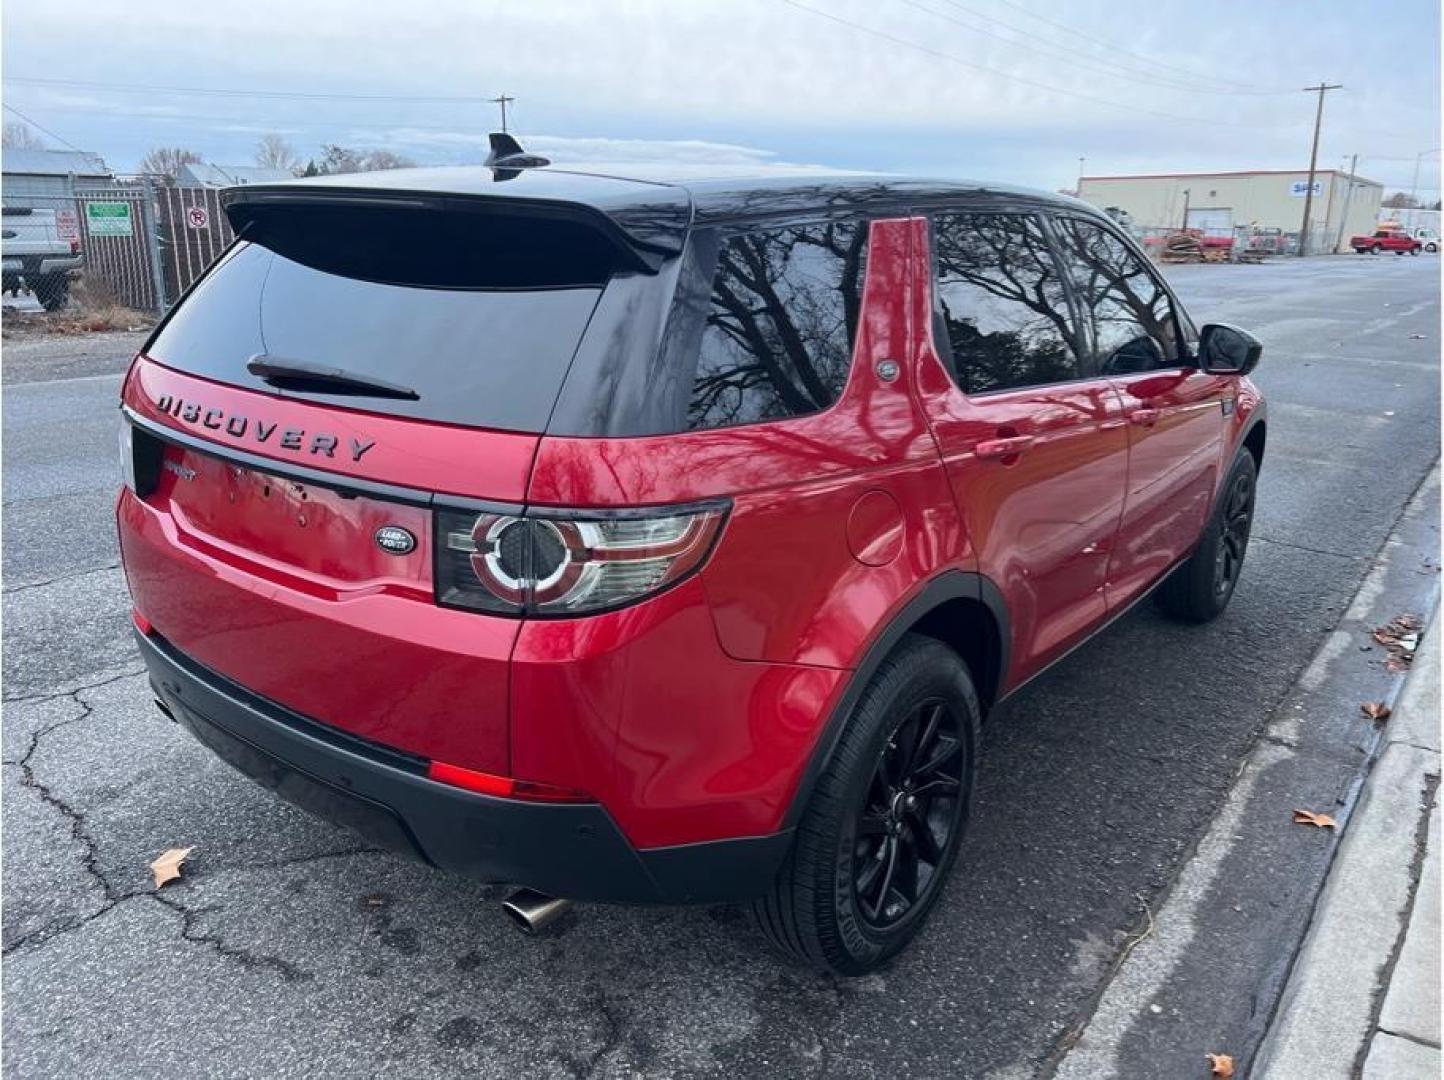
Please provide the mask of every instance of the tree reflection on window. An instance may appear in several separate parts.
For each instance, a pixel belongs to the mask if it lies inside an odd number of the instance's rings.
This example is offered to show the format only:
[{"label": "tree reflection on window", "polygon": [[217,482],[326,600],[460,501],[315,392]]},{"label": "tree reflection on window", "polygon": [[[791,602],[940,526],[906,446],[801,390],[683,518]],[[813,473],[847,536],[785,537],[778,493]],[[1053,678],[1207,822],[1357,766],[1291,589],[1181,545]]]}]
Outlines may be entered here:
[{"label": "tree reflection on window", "polygon": [[1100,370],[1105,374],[1125,374],[1175,365],[1179,358],[1178,340],[1170,298],[1150,270],[1119,238],[1094,224],[1069,218],[1059,222],[1064,258],[1075,280],[1084,310],[1092,319]]},{"label": "tree reflection on window", "polygon": [[1041,226],[1028,214],[941,214],[935,221],[938,300],[957,382],[967,392],[974,393],[1060,382],[1078,378],[1079,368],[1066,296]]},{"label": "tree reflection on window", "polygon": [[750,423],[816,412],[834,403],[846,383],[859,313],[867,230],[865,222],[835,222],[736,234],[725,239],[720,246],[688,413],[689,427],[695,430]]}]

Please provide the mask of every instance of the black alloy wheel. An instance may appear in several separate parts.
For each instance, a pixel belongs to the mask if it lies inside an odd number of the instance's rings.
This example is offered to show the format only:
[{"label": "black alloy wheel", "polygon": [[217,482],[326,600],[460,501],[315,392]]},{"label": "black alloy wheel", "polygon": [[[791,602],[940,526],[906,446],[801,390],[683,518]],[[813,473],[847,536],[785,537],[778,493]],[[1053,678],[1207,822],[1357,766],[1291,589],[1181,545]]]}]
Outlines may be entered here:
[{"label": "black alloy wheel", "polygon": [[748,907],[753,923],[782,953],[819,969],[853,977],[874,970],[899,953],[916,936],[944,893],[944,885],[962,844],[976,775],[981,710],[969,667],[955,650],[936,639],[908,632],[867,678],[796,825],[794,843],[771,889]]},{"label": "black alloy wheel", "polygon": [[1242,471],[1235,473],[1224,499],[1219,525],[1221,535],[1215,558],[1214,589],[1217,595],[1224,596],[1233,590],[1241,569],[1249,538],[1254,505],[1254,473]]},{"label": "black alloy wheel", "polygon": [[1238,451],[1221,487],[1207,524],[1193,552],[1161,583],[1154,596],[1158,606],[1169,615],[1188,622],[1206,622],[1215,618],[1227,607],[1240,577],[1250,535],[1257,488],[1257,463],[1247,448]]},{"label": "black alloy wheel", "polygon": [[865,924],[881,931],[897,924],[940,885],[945,854],[951,847],[962,817],[965,746],[958,714],[943,701],[937,698],[920,704],[898,724],[878,755],[871,780],[857,816],[853,874],[856,903]]}]

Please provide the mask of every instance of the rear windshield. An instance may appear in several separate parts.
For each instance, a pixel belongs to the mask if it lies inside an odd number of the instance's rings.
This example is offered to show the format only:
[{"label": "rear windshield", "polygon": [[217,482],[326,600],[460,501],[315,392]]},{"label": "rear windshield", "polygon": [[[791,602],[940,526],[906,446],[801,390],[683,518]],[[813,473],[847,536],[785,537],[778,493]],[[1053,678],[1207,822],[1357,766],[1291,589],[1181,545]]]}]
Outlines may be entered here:
[{"label": "rear windshield", "polygon": [[[616,257],[607,240],[579,222],[464,212],[307,207],[275,209],[251,222],[240,241],[182,303],[149,344],[146,354],[169,366],[221,382],[299,399],[476,427],[541,433]],[[353,380],[344,392],[329,392],[324,383],[296,384],[251,373],[256,361],[264,368],[329,369]],[[367,382],[408,390],[411,395],[367,394]]]}]

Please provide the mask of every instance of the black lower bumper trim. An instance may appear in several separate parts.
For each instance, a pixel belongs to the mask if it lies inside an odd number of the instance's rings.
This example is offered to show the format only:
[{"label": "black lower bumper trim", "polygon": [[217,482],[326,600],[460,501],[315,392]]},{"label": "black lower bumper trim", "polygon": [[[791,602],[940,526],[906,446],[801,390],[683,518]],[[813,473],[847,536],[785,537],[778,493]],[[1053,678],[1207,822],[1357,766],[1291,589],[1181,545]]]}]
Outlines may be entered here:
[{"label": "black lower bumper trim", "polygon": [[368,743],[267,701],[184,656],[161,637],[136,634],[159,704],[221,758],[298,806],[351,829],[377,845],[483,881],[524,886],[549,895],[579,900],[637,903],[720,902],[746,899],[767,890],[790,845],[791,832],[646,850],[634,849],[605,809],[597,804],[550,804],[492,797],[435,782],[425,776],[423,760]]}]

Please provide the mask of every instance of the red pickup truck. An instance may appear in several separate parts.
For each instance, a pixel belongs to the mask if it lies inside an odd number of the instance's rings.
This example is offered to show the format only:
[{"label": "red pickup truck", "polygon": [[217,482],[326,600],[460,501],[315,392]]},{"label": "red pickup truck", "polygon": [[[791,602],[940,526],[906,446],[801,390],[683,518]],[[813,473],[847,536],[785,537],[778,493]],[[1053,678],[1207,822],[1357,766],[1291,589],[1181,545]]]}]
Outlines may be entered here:
[{"label": "red pickup truck", "polygon": [[1424,244],[1400,230],[1381,229],[1368,236],[1352,236],[1349,243],[1356,253],[1371,253],[1375,254],[1388,250],[1400,255],[1407,253],[1418,255]]}]

